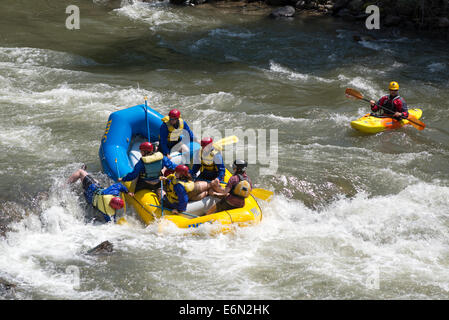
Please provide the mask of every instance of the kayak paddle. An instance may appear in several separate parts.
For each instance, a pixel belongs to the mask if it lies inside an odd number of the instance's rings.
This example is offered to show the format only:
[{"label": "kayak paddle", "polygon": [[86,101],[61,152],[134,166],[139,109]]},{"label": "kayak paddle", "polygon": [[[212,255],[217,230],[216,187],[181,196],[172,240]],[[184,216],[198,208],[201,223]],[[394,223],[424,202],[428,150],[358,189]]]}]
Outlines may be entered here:
[{"label": "kayak paddle", "polygon": [[[426,126],[423,122],[419,120],[414,116],[410,114],[407,118],[403,117],[401,117],[401,118],[409,121],[411,125],[417,129],[418,130],[423,130]],[[369,102],[371,101],[365,98],[364,98],[362,94],[356,90],[351,88],[347,88],[345,91],[345,95],[349,98],[353,97],[355,98]],[[381,106],[376,103],[375,104],[375,105],[391,113],[395,113],[393,111],[385,107]]]}]

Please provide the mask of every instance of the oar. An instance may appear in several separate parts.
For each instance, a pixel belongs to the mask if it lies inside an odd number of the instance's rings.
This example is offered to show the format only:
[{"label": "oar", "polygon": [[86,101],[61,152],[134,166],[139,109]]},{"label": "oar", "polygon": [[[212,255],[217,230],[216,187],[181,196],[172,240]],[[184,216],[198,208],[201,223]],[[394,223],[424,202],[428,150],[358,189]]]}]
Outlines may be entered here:
[{"label": "oar", "polygon": [[257,198],[258,198],[265,201],[270,202],[272,197],[275,194],[271,191],[259,188],[254,188],[253,190],[252,188],[251,194]]},{"label": "oar", "polygon": [[147,119],[147,112],[148,114],[147,110],[148,106],[147,105],[147,98],[146,96],[144,97],[145,103],[145,121],[147,129],[148,141],[149,143],[150,141],[150,134],[149,125]]},{"label": "oar", "polygon": [[116,156],[115,160],[117,173],[117,179],[121,177],[120,176],[118,165],[118,160],[117,149],[120,147],[116,146],[115,152]]},{"label": "oar", "polygon": [[[143,204],[138,201],[134,196],[133,198],[144,210],[152,215],[155,219],[157,217],[151,212],[147,210]],[[198,218],[199,216],[190,213],[184,212],[180,212],[180,214],[183,214],[191,216],[191,217]],[[159,206],[151,204],[148,205],[159,208],[162,210],[164,209],[161,206]],[[166,210],[171,211],[173,210],[168,209],[165,209]],[[163,210],[162,212],[162,217],[163,215]]]},{"label": "oar", "polygon": [[[414,116],[410,114],[408,114],[410,115],[406,118],[402,116],[401,118],[409,121],[413,127],[414,127],[418,130],[423,130],[426,126],[423,122],[419,120]],[[369,102],[371,101],[365,98],[364,98],[362,94],[356,90],[351,88],[347,88],[345,91],[345,95],[348,97],[354,97],[358,99]],[[375,105],[391,113],[395,113],[393,111],[385,107],[381,106],[376,103],[375,104]]]},{"label": "oar", "polygon": [[161,212],[162,216],[164,215],[163,202],[163,181],[162,179],[160,180],[161,184],[160,198],[161,208]]},{"label": "oar", "polygon": [[[184,212],[179,212],[179,214],[182,214],[190,216],[196,218],[200,217],[198,216],[190,213]],[[161,206],[160,206],[149,204],[150,206],[155,207],[162,209]],[[173,210],[167,209],[164,210],[172,211]]]},{"label": "oar", "polygon": [[226,137],[220,140],[219,140],[213,144],[214,148],[220,151],[222,150],[224,146],[231,144],[237,143],[239,141],[237,136],[233,135],[235,136],[232,136]]}]

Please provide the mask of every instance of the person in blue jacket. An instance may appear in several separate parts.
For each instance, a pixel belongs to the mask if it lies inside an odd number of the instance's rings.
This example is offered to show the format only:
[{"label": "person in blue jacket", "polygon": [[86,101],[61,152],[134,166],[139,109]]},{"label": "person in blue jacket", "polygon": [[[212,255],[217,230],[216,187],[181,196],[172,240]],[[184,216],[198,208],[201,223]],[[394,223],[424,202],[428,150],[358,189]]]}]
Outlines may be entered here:
[{"label": "person in blue jacket", "polygon": [[118,181],[131,181],[138,178],[134,192],[144,189],[148,189],[155,192],[160,186],[159,176],[161,175],[161,171],[164,167],[173,170],[177,167],[171,160],[160,152],[157,151],[152,143],[148,142],[144,142],[140,144],[139,148],[142,155],[141,159],[137,162],[132,172],[123,177],[118,179]]},{"label": "person in blue jacket", "polygon": [[[220,152],[214,148],[213,143],[213,139],[210,137],[206,137],[201,140],[201,149],[198,153],[190,172],[193,177],[196,177],[194,181],[212,181],[218,179],[222,183],[225,176],[225,167],[224,163],[223,158]],[[196,176],[199,170],[200,174],[197,178]]]},{"label": "person in blue jacket", "polygon": [[69,185],[76,182],[76,181],[81,180],[84,191],[84,196],[88,204],[91,204],[96,210],[102,214],[105,222],[109,222],[113,220],[117,222],[118,211],[124,207],[124,200],[120,197],[120,193],[126,193],[132,197],[134,196],[134,193],[129,192],[125,185],[118,183],[113,184],[107,188],[102,188],[98,182],[90,175],[85,171],[86,167],[84,165],[83,168],[79,169],[70,176],[68,180]]},{"label": "person in blue jacket", "polygon": [[[166,117],[162,118],[162,124],[160,128],[160,150],[164,156],[170,157],[170,153],[172,148],[176,145],[182,141],[181,135],[185,132],[189,133],[189,138],[190,142],[194,142],[195,138],[193,133],[186,122],[180,117],[180,111],[177,109],[172,109]],[[179,151],[183,153],[189,151],[189,147],[183,144]]]},{"label": "person in blue jacket", "polygon": [[174,214],[180,213],[185,211],[189,200],[188,194],[194,190],[194,183],[192,178],[189,172],[189,168],[184,165],[179,165],[175,168],[175,172],[166,177],[161,177],[161,180],[165,180],[165,194],[163,198],[163,203],[164,207],[171,209]]}]

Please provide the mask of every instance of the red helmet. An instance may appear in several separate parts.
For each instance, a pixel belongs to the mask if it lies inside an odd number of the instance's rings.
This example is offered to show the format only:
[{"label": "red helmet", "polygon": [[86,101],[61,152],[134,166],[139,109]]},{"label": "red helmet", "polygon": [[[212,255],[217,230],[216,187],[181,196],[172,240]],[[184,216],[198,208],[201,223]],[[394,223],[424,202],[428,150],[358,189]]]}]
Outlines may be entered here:
[{"label": "red helmet", "polygon": [[124,207],[124,200],[119,197],[113,197],[110,202],[109,205],[114,209],[120,209]]},{"label": "red helmet", "polygon": [[144,142],[140,144],[139,148],[142,152],[143,151],[153,152],[154,148],[153,149],[153,144],[149,142]]},{"label": "red helmet", "polygon": [[206,137],[202,139],[201,142],[201,147],[203,147],[203,148],[214,141],[213,140],[211,137]]},{"label": "red helmet", "polygon": [[180,118],[180,114],[181,114],[179,110],[177,109],[172,109],[169,113],[169,118],[174,118],[178,119]]},{"label": "red helmet", "polygon": [[182,175],[183,176],[188,176],[189,172],[189,168],[185,165],[179,165],[175,168],[175,172],[176,172]]}]

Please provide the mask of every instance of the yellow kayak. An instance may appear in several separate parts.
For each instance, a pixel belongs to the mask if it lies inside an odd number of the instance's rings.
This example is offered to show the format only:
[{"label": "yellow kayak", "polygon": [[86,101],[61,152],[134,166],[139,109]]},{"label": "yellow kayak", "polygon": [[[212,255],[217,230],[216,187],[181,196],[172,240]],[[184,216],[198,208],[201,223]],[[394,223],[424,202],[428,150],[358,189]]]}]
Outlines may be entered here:
[{"label": "yellow kayak", "polygon": [[[358,119],[351,122],[351,127],[359,131],[366,133],[376,133],[381,132],[386,130],[397,129],[409,124],[408,120],[403,119],[399,121],[389,117],[382,117],[374,116],[370,114],[367,114],[362,117]],[[409,113],[414,116],[418,119],[420,119],[422,115],[422,110],[417,108],[413,109],[409,109]]]},{"label": "yellow kayak", "polygon": [[[201,225],[208,223],[213,223],[219,227],[213,230],[225,233],[232,230],[233,226],[248,226],[258,224],[262,219],[262,212],[258,204],[252,195],[245,199],[245,207],[224,211],[208,215],[203,214],[211,205],[220,199],[208,197],[200,201],[189,202],[186,213],[172,214],[170,210],[164,208],[163,216],[161,220],[161,205],[157,195],[153,192],[145,189],[137,192],[133,198],[125,194],[127,203],[131,204],[139,215],[143,222],[148,225],[156,221],[159,222],[159,226],[165,225],[170,222],[181,228],[197,228]],[[131,182],[125,182],[124,185],[132,192],[136,186]],[[226,168],[224,181],[227,182],[232,175]]]}]

